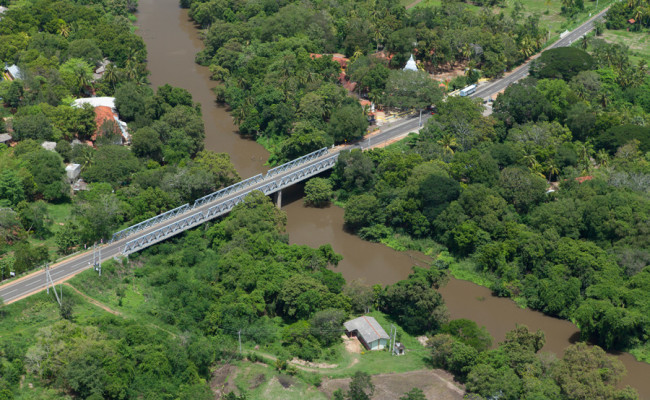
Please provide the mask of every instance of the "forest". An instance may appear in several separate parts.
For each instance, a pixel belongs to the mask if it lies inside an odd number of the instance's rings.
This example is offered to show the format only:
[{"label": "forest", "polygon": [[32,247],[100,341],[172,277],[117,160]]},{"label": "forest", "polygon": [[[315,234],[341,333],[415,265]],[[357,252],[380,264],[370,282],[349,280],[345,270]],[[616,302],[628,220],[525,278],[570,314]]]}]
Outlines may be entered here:
[{"label": "forest", "polygon": [[[264,364],[275,379],[295,379],[317,390],[327,375],[301,369],[290,360],[341,362],[343,321],[368,312],[398,329],[399,338],[418,350],[403,359],[400,369],[441,368],[452,373],[471,399],[637,399],[634,389],[617,387],[624,373],[622,364],[602,350],[626,350],[643,360],[650,361],[650,196],[650,82],[645,64],[631,63],[627,48],[590,37],[570,48],[546,51],[531,65],[531,75],[494,100],[492,116],[483,116],[484,105],[467,98],[450,97],[443,101],[441,89],[422,78],[456,63],[470,66],[464,83],[476,80],[475,69],[492,78],[519,64],[546,44],[536,16],[476,11],[457,1],[407,11],[396,1],[181,1],[203,29],[206,49],[196,57],[222,83],[216,97],[229,105],[242,134],[253,137],[273,150],[272,164],[327,145],[351,141],[365,134],[368,122],[361,105],[339,83],[341,64],[328,54],[340,52],[350,59],[346,69],[360,96],[397,107],[421,109],[435,103],[437,111],[420,133],[385,149],[344,152],[332,173],[307,182],[305,202],[317,207],[334,202],[345,207],[345,227],[363,238],[396,248],[422,250],[434,259],[431,268],[414,268],[408,278],[392,284],[369,286],[346,280],[335,269],[341,258],[328,244],[315,248],[288,244],[285,214],[260,193],[253,193],[228,216],[123,259],[105,262],[101,279],[88,270],[65,284],[61,307],[45,292],[0,308],[0,398],[208,399],[216,396],[210,384],[214,370],[230,363]],[[201,110],[186,90],[165,85],[154,91],[147,86],[146,48],[131,24],[136,1],[37,1],[12,3],[0,21],[0,59],[21,69],[22,79],[0,82],[3,121],[0,132],[11,132],[18,144],[0,148],[0,281],[108,238],[112,233],[240,180],[227,155],[204,150]],[[518,326],[496,345],[486,329],[469,320],[451,320],[439,291],[451,274],[485,284],[498,296],[509,297],[521,305],[577,323],[583,339],[597,345],[572,344],[561,358],[543,352],[545,333]],[[130,147],[118,145],[115,125],[97,125],[92,109],[71,107],[75,97],[115,96],[115,107],[133,135]],[[352,379],[347,389],[334,392],[335,399],[368,400],[375,390],[365,370],[388,353],[360,355],[359,367],[341,373]],[[73,192],[64,174],[66,162],[80,163],[89,190]],[[608,18],[610,28],[631,16],[646,24],[626,3]],[[412,52],[426,71],[397,72]],[[428,88],[421,98],[397,92],[405,83]],[[223,394],[226,399],[248,399],[246,389]],[[402,397],[406,400],[423,399],[415,388]],[[57,142],[54,152],[41,147],[43,140]],[[105,74],[96,79],[92,72],[105,63]],[[371,56],[381,49],[392,58]],[[424,336],[428,345],[420,345],[414,337]]]},{"label": "forest", "polygon": [[[473,10],[461,2],[445,2],[440,6],[420,6],[407,12],[397,0],[311,2],[307,6],[302,2],[288,1],[243,2],[224,0],[180,2],[203,30],[205,49],[196,56],[197,62],[210,67],[213,78],[224,83],[217,88],[217,99],[228,104],[241,134],[254,138],[272,152],[271,162],[283,161],[334,143],[344,143],[363,137],[368,125],[361,106],[337,84],[345,69],[350,82],[356,82],[358,94],[378,104],[407,109],[417,105],[411,103],[419,83],[430,87],[417,108],[435,103],[442,95],[438,86],[427,74],[460,65],[469,67],[469,83],[479,79],[478,69],[487,77],[495,77],[519,64],[545,46],[548,31],[541,29],[538,16],[523,17],[521,6],[511,13]],[[412,53],[424,71],[410,74],[400,71]],[[412,85],[409,95],[395,98],[395,89],[404,83]],[[350,59],[343,64],[331,58],[334,52]]]},{"label": "forest", "polygon": [[[154,91],[147,86],[146,51],[142,39],[134,33],[128,17],[137,5],[131,2],[101,2],[83,5],[70,1],[44,0],[8,8],[0,21],[0,58],[7,63],[19,65],[23,79],[0,81],[0,96],[4,105],[2,112],[6,119],[0,126],[0,132],[10,131],[17,145],[12,147],[0,145],[0,280],[8,278],[12,272],[18,274],[108,238],[120,227],[139,222],[238,181],[239,177],[226,155],[203,150],[204,129],[200,109],[186,90],[165,85]],[[90,107],[73,107],[72,100],[90,95],[115,97],[115,106],[121,119],[127,122],[132,138],[131,148],[119,144],[119,131],[111,119],[97,126],[95,111]],[[68,162],[81,165],[81,177],[88,185],[88,191],[72,192],[64,167]],[[94,72],[103,59],[110,60],[101,78],[92,77]],[[46,150],[40,145],[44,141],[56,142],[55,151]]]},{"label": "forest", "polygon": [[495,100],[491,117],[482,115],[483,106],[468,98],[447,98],[420,133],[388,149],[342,154],[330,180],[340,202],[345,203],[345,221],[348,228],[367,240],[385,242],[396,247],[426,250],[454,274],[488,285],[499,296],[511,297],[521,305],[576,322],[583,337],[608,349],[631,350],[638,358],[648,360],[650,260],[649,224],[650,216],[650,130],[645,126],[650,116],[650,79],[644,65],[631,65],[624,47],[593,38],[591,55],[576,47],[545,51],[531,67],[531,77],[511,86]]},{"label": "forest", "polygon": [[[420,355],[428,367],[446,368],[465,384],[468,392],[487,398],[500,392],[507,399],[639,398],[632,388],[615,388],[625,370],[619,361],[605,354],[602,348],[576,344],[560,359],[539,352],[545,341],[543,331],[531,332],[522,325],[508,334],[504,342],[491,349],[492,339],[485,329],[468,320],[448,320],[444,302],[436,289],[445,283],[448,271],[444,268],[417,269],[406,279],[391,285],[370,287],[347,281],[331,269],[342,259],[327,245],[316,248],[287,244],[286,215],[261,193],[253,192],[224,220],[185,233],[120,261],[105,262],[101,278],[89,270],[71,281],[71,286],[65,286],[64,304],[60,309],[52,297],[43,293],[1,309],[0,329],[4,332],[0,348],[0,399],[13,399],[13,393],[35,396],[22,398],[54,399],[64,393],[73,398],[104,399],[148,398],[195,399],[215,398],[208,384],[213,366],[245,358],[259,362],[272,353],[277,361],[269,363],[279,374],[320,386],[321,374],[302,370],[286,362],[296,356],[306,360],[338,360],[341,345],[342,321],[373,308],[401,326],[406,334],[430,334],[429,347]],[[347,390],[334,393],[334,399],[367,399],[374,388],[360,369]],[[73,293],[72,286],[110,305],[106,312],[97,308],[88,309],[87,300]],[[19,389],[20,376],[26,373],[35,390]],[[237,349],[238,333],[247,349],[242,355]],[[246,399],[246,392],[231,393],[227,399]]]}]

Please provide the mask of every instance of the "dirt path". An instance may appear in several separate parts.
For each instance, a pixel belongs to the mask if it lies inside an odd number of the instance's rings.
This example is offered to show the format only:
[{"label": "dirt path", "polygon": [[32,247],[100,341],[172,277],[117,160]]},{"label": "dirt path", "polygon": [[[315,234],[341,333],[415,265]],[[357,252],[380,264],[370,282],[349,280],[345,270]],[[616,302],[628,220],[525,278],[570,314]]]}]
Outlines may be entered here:
[{"label": "dirt path", "polygon": [[[130,318],[121,312],[113,309],[93,298],[87,295],[80,291],[69,283],[65,282],[64,285],[72,289],[76,293],[84,298],[88,302],[114,315],[123,317],[124,318]],[[170,335],[175,338],[178,336],[174,333],[159,326],[152,323],[147,323],[147,325],[154,328],[162,331]]]},{"label": "dirt path", "polygon": [[[359,362],[358,356],[353,358],[352,362],[348,365],[344,367],[340,367],[337,365],[332,364],[328,364],[322,367],[310,366],[305,366],[304,363],[301,363],[294,360],[289,360],[288,363],[298,369],[308,372],[318,372],[322,373],[332,369],[336,368],[337,372],[343,370],[347,369],[355,365]],[[250,352],[254,353],[262,357],[267,358],[273,361],[277,361],[278,358],[276,356],[258,351],[251,350]],[[315,364],[309,363],[313,366]]]},{"label": "dirt path", "polygon": [[414,7],[418,4],[424,0],[418,0],[414,1],[414,2],[410,4],[405,7],[407,10]]},{"label": "dirt path", "polygon": [[122,316],[124,315],[120,312],[116,310],[112,309],[106,305],[87,295],[83,293],[76,288],[67,282],[63,284],[68,287],[69,287],[79,295],[83,297],[85,300],[94,305],[114,315]]}]

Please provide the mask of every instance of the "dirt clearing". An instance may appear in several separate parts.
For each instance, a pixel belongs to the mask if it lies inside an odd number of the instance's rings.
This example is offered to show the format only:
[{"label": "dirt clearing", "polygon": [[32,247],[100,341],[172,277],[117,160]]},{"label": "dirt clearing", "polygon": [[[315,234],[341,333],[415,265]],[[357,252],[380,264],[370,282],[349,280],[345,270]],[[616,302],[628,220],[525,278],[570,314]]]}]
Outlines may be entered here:
[{"label": "dirt clearing", "polygon": [[[414,387],[422,388],[427,400],[463,400],[464,390],[459,384],[453,382],[453,376],[445,371],[437,370],[422,370],[391,374],[380,374],[372,376],[372,381],[375,386],[375,392],[371,399],[376,400],[393,400],[398,399]],[[334,379],[324,380],[320,389],[329,399],[335,390],[340,388],[347,391],[350,382],[350,378],[343,378],[341,379]]]}]

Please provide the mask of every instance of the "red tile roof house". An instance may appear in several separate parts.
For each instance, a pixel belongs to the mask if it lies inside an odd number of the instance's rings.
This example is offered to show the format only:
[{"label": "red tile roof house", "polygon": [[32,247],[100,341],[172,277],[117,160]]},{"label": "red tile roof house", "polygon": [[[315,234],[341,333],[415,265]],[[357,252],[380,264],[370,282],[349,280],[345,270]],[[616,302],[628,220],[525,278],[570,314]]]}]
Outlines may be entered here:
[{"label": "red tile roof house", "polygon": [[108,120],[113,120],[115,124],[116,133],[121,135],[122,139],[122,144],[130,144],[131,140],[131,136],[128,132],[126,123],[120,120],[114,105],[114,98],[110,97],[93,97],[89,98],[76,99],[73,103],[73,107],[80,107],[84,104],[89,104],[93,106],[96,115],[95,122],[96,120],[97,129],[95,133],[91,138],[93,142],[94,142],[103,124]]}]

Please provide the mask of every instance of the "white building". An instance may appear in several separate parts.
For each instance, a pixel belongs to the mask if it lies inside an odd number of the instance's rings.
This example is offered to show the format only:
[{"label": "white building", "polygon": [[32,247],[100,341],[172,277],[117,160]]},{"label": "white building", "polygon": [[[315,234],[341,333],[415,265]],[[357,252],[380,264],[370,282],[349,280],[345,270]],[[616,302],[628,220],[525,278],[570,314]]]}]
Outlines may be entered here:
[{"label": "white building", "polygon": [[55,142],[48,141],[44,141],[41,145],[44,149],[51,151],[55,151],[57,143]]},{"label": "white building", "polygon": [[80,164],[76,164],[72,163],[74,164],[68,164],[65,168],[67,177],[69,182],[72,183],[76,181],[80,175],[81,170],[81,166]]},{"label": "white building", "polygon": [[388,344],[390,337],[376,320],[374,317],[368,316],[363,316],[344,323],[346,334],[350,337],[357,337],[362,344],[369,350],[383,350]]},{"label": "white building", "polygon": [[402,69],[405,71],[418,71],[417,65],[413,57],[413,55],[411,55],[409,59],[406,64],[406,66]]}]

